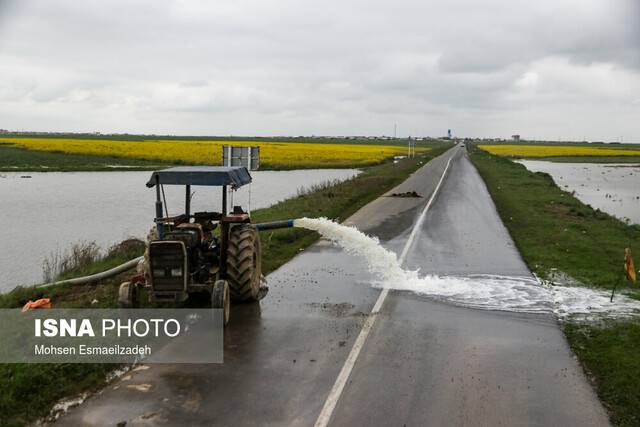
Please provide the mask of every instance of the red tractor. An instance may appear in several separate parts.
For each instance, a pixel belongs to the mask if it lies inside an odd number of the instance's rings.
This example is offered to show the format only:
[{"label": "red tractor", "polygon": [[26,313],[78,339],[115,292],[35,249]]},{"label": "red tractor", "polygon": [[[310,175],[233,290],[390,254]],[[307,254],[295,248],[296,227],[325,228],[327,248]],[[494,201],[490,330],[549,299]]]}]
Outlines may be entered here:
[{"label": "red tractor", "polygon": [[[251,183],[252,178],[246,167],[192,166],[171,168],[154,172],[146,185],[156,189],[156,205],[155,226],[149,237],[140,274],[121,284],[119,292],[119,305],[124,308],[137,307],[140,286],[147,288],[151,301],[166,302],[184,302],[194,293],[206,293],[210,295],[212,308],[223,309],[225,326],[229,322],[230,302],[246,302],[257,301],[266,295],[267,289],[263,284],[261,269],[261,248],[258,230],[291,227],[294,221],[290,220],[259,224],[252,224],[249,214],[239,206],[234,206],[231,212],[227,212],[227,193],[229,188],[234,190]],[[222,205],[221,212],[208,211],[191,213],[191,186],[222,186]],[[185,185],[185,196],[184,213],[170,217],[165,207],[164,185]]]}]

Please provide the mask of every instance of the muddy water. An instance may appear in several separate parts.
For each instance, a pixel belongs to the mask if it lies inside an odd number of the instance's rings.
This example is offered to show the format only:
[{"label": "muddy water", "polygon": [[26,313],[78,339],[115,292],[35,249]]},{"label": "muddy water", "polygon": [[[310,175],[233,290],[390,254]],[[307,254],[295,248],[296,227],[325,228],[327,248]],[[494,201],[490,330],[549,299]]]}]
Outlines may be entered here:
[{"label": "muddy water", "polygon": [[[34,283],[42,280],[42,263],[45,257],[58,250],[63,251],[78,241],[94,241],[104,249],[129,237],[144,237],[152,224],[154,213],[155,191],[145,187],[151,172],[104,172],[26,173],[0,173],[0,281],[0,292],[6,291],[17,285]],[[254,183],[237,191],[234,195],[233,204],[254,209],[265,207],[295,195],[301,190],[332,180],[345,180],[356,175],[358,170],[336,169],[319,170],[279,171],[257,171],[252,173]],[[218,210],[221,202],[221,188],[193,187],[193,211]],[[182,188],[166,186],[166,191],[169,213],[180,213],[183,208],[184,196]]]},{"label": "muddy water", "polygon": [[394,252],[381,245],[377,238],[368,236],[354,227],[345,226],[323,218],[302,218],[294,220],[294,226],[316,230],[324,237],[342,248],[345,252],[362,257],[365,261],[369,271],[378,279],[371,284],[377,287],[408,291],[427,296],[435,300],[470,308],[527,313],[539,313],[552,312],[561,319],[571,317],[585,320],[624,317],[640,314],[640,302],[618,294],[612,304],[608,292],[581,287],[559,286],[545,286],[533,277],[517,277],[493,275],[447,275],[421,274],[419,270],[405,269]]},{"label": "muddy water", "polygon": [[560,163],[545,161],[522,160],[518,161],[532,171],[549,173],[557,184],[566,191],[575,191],[575,196],[583,202],[619,218],[623,220],[628,220],[633,223],[640,224],[640,165],[623,164]]}]

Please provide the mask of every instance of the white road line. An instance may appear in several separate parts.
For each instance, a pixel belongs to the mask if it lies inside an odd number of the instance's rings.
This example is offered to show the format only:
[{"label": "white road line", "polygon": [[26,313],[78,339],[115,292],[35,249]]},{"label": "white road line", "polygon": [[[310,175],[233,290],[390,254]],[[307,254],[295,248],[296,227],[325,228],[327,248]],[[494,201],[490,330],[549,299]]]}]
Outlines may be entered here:
[{"label": "white road line", "polygon": [[448,161],[441,177],[435,189],[422,212],[420,216],[416,222],[399,258],[400,265],[402,265],[408,252],[411,247],[419,229],[420,229],[424,221],[427,212],[430,208],[438,192],[446,174],[449,168],[452,158],[450,157]]},{"label": "white road line", "polygon": [[[381,292],[369,315],[366,319],[362,328],[335,382],[315,423],[315,427],[326,427],[329,422],[359,355],[374,324],[376,317],[380,310],[389,292],[389,288],[385,288]],[[430,208],[439,190],[451,163],[452,157],[450,157],[448,161],[437,185],[415,224],[399,258],[400,265],[402,265],[408,252],[412,245],[418,230],[420,229],[424,221],[427,212]]]}]

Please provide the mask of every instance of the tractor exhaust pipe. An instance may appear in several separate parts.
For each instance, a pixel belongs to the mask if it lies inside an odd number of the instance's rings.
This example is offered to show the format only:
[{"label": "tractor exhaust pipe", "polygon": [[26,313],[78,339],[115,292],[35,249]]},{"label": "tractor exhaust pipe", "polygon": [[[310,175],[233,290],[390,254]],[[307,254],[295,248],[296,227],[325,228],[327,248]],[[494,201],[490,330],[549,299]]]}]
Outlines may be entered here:
[{"label": "tractor exhaust pipe", "polygon": [[258,230],[264,230],[277,229],[293,227],[294,225],[294,219],[288,219],[286,220],[278,221],[263,223],[251,224]]}]

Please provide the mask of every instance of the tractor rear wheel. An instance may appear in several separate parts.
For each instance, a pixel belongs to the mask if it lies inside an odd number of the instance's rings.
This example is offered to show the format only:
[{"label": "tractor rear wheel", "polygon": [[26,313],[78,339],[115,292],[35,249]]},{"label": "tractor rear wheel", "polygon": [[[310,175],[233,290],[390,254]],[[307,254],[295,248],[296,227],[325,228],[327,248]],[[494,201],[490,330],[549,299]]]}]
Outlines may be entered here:
[{"label": "tractor rear wheel", "polygon": [[227,279],[229,284],[232,302],[243,302],[258,301],[264,294],[260,292],[261,272],[261,248],[259,234],[257,230],[251,225],[240,225],[231,229],[229,235],[227,259]]}]

